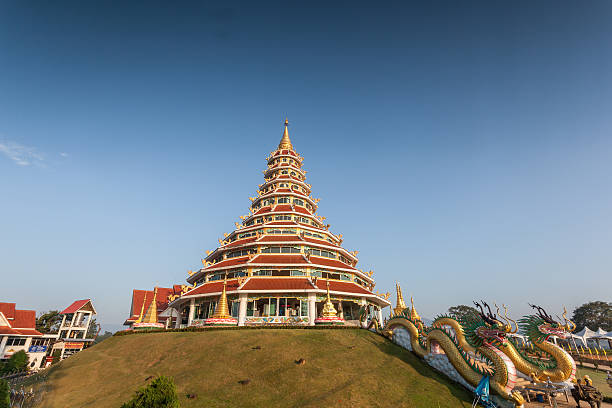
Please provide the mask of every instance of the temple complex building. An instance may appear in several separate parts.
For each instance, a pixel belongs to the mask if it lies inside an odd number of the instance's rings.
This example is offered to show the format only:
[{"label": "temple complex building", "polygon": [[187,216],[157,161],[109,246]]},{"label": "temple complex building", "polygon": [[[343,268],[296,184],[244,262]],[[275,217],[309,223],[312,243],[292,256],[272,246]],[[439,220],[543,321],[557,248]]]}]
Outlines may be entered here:
[{"label": "temple complex building", "polygon": [[[215,324],[260,325],[295,325],[340,324],[359,325],[360,310],[382,321],[382,308],[389,306],[389,294],[382,295],[374,292],[373,271],[365,272],[357,268],[357,251],[344,250],[342,235],[332,233],[324,217],[317,214],[319,200],[311,197],[312,186],[306,182],[306,172],[302,166],[303,159],[294,149],[288,133],[288,120],[279,145],[267,158],[267,167],[264,171],[264,182],[258,186],[257,193],[251,200],[248,214],[241,216],[233,231],[223,235],[217,248],[207,253],[199,270],[189,271],[188,284],[169,288],[158,288],[156,294],[147,291],[151,303],[154,295],[157,302],[158,321],[172,327],[205,326]],[[144,292],[134,290],[130,316],[124,323],[132,327],[149,307]]]}]

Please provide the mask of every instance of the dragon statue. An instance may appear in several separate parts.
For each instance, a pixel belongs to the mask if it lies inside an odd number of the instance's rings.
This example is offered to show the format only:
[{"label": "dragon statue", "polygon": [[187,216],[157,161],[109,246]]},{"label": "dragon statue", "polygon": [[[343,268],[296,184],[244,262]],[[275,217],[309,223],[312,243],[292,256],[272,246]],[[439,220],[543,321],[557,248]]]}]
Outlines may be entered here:
[{"label": "dragon statue", "polygon": [[487,304],[482,302],[488,310],[487,314],[481,305],[477,304],[480,310],[478,314],[466,316],[458,320],[450,316],[440,316],[436,318],[430,327],[425,327],[422,321],[418,318],[407,308],[391,317],[387,322],[381,333],[388,336],[393,334],[393,329],[400,327],[406,328],[410,336],[410,344],[412,351],[420,357],[426,359],[430,356],[438,354],[445,354],[450,363],[463,379],[474,387],[478,385],[483,376],[490,377],[491,388],[503,398],[511,401],[517,407],[523,406],[524,400],[520,393],[513,391],[516,379],[516,370],[511,360],[499,348],[508,342],[506,335],[509,330],[508,326],[500,321],[490,310]]},{"label": "dragon statue", "polygon": [[567,337],[576,327],[574,323],[567,319],[567,312],[564,307],[563,319],[564,324],[554,320],[543,308],[529,304],[533,309],[537,310],[537,315],[526,316],[519,320],[518,326],[514,321],[514,330],[507,315],[507,310],[504,305],[506,325],[510,327],[511,332],[515,333],[518,329],[527,336],[529,340],[539,351],[536,356],[530,356],[519,345],[516,340],[509,341],[501,345],[500,349],[513,363],[518,371],[539,382],[544,382],[549,379],[553,382],[560,382],[571,381],[575,379],[576,367],[574,360],[568,353],[548,340],[553,335],[563,339]]}]

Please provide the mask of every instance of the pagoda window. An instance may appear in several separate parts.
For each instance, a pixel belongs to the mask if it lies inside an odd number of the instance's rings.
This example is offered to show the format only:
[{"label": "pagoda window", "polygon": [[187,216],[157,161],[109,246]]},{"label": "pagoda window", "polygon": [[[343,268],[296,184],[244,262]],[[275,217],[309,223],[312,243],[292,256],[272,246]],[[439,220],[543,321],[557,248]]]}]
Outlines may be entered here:
[{"label": "pagoda window", "polygon": [[280,232],[283,234],[297,234],[296,230],[292,229],[284,229]]},{"label": "pagoda window", "polygon": [[254,220],[253,219],[249,221],[244,225],[249,226],[250,226],[254,224]]},{"label": "pagoda window", "polygon": [[285,158],[282,159],[283,162],[287,162],[287,159]]},{"label": "pagoda window", "polygon": [[296,175],[296,174],[293,170],[290,174],[290,175],[295,177]]},{"label": "pagoda window", "polygon": [[350,274],[342,273],[340,275],[340,280],[349,281],[353,280],[351,279],[351,275]]},{"label": "pagoda window", "polygon": [[247,305],[246,316],[251,317],[255,316],[254,315],[254,311],[256,310],[256,301],[251,301],[253,302],[248,302]]},{"label": "pagoda window", "polygon": [[224,273],[217,273],[215,274],[209,275],[209,281],[214,281],[222,279],[224,277]]},{"label": "pagoda window", "polygon": [[290,203],[290,198],[286,197],[280,197],[281,198],[278,198],[277,202],[279,203],[277,204]]},{"label": "pagoda window", "polygon": [[291,270],[290,276],[305,276],[306,274],[306,272],[301,270]]},{"label": "pagoda window", "polygon": [[281,249],[281,253],[299,253],[301,252],[299,247],[282,247]]},{"label": "pagoda window", "polygon": [[310,276],[317,277],[322,277],[323,272],[318,270],[316,271],[312,271],[310,272]]},{"label": "pagoda window", "polygon": [[231,303],[231,316],[235,318],[239,317],[238,316],[239,310],[239,302],[237,301],[235,301]]},{"label": "pagoda window", "polygon": [[272,270],[268,270],[262,269],[264,270],[258,270],[253,272],[253,276],[272,276]]},{"label": "pagoda window", "polygon": [[289,215],[277,215],[276,217],[275,215],[275,220],[286,220],[291,221],[291,216]]},{"label": "pagoda window", "polygon": [[332,273],[324,272],[323,274],[323,278],[329,279],[340,280],[340,274],[336,273]]},{"label": "pagoda window", "polygon": [[288,170],[284,170],[280,173],[284,175],[289,174]]}]

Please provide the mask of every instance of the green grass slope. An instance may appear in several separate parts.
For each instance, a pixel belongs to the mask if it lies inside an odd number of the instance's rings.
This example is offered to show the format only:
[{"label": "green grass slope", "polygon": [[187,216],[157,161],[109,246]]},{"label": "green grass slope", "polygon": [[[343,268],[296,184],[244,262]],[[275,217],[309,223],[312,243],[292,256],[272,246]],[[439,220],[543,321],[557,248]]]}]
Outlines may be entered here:
[{"label": "green grass slope", "polygon": [[[181,400],[181,407],[264,407],[471,407],[471,394],[432,370],[415,356],[380,336],[364,330],[321,330],[263,329],[247,330],[139,334],[111,338],[60,363],[50,369],[42,407],[118,407],[132,396],[135,390],[146,384],[147,377],[163,374],[174,378]],[[307,361],[302,365],[294,363],[301,358]],[[186,394],[195,394],[196,398],[188,399]],[[245,386],[239,380],[251,380]]]}]

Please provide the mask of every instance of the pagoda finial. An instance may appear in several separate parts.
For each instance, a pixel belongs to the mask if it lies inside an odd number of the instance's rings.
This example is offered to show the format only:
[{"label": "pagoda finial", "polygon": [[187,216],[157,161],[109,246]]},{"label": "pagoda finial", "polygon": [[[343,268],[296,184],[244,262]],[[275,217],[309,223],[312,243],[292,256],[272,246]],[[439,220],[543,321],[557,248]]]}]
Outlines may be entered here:
[{"label": "pagoda finial", "polygon": [[322,312],[322,316],[325,318],[335,318],[337,317],[337,313],[331,301],[329,287],[330,287],[329,280],[328,278],[327,280],[327,295],[325,304]]},{"label": "pagoda finial", "polygon": [[[156,303],[158,287],[155,287],[154,290],[153,298],[149,307],[145,315],[142,320],[143,323],[157,323],[158,318],[157,315],[157,307]],[[143,301],[143,305],[144,307],[144,303]]]},{"label": "pagoda finial", "polygon": [[414,320],[421,320],[421,319],[414,306],[413,298],[411,295],[411,311],[410,315],[413,321]]},{"label": "pagoda finial", "polygon": [[224,278],[223,286],[223,290],[218,303],[215,309],[215,311],[212,317],[214,319],[227,319],[231,317],[229,313],[227,298],[226,291],[227,273]]},{"label": "pagoda finial", "polygon": [[287,117],[285,120],[284,126],[284,130],[282,138],[278,146],[278,150],[285,149],[293,150],[293,147],[289,137],[288,129],[288,125],[289,123]]},{"label": "pagoda finial", "polygon": [[407,308],[406,304],[405,304],[399,283],[396,282],[396,296],[397,300],[396,302],[396,306],[393,311],[395,315],[400,315],[403,310]]},{"label": "pagoda finial", "polygon": [[143,316],[144,310],[144,306],[146,302],[146,290],[145,292],[143,302],[141,306],[141,310],[138,318],[135,323],[139,323],[142,322],[144,315]]}]

